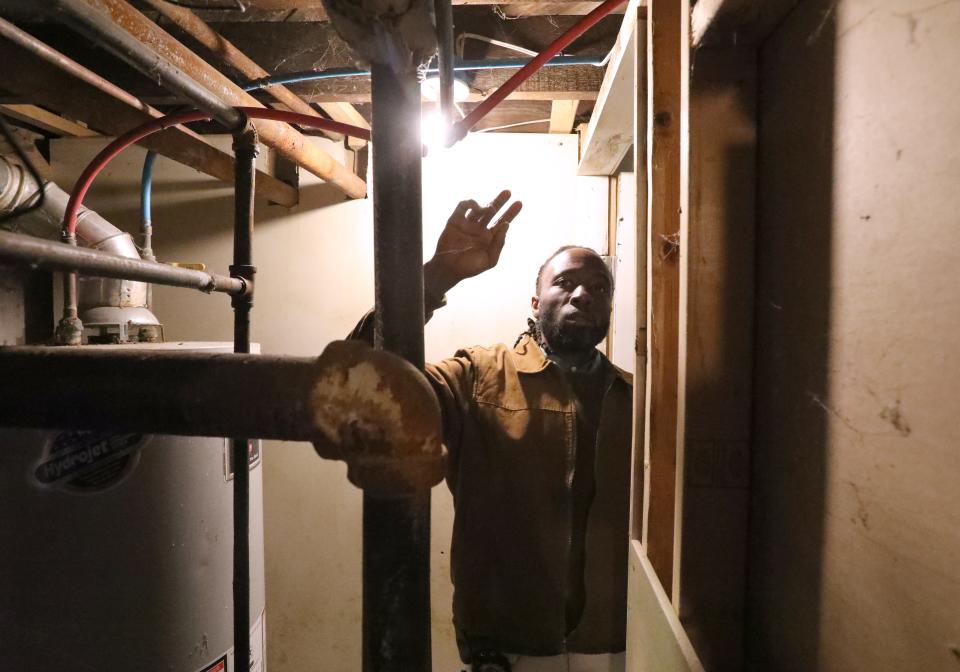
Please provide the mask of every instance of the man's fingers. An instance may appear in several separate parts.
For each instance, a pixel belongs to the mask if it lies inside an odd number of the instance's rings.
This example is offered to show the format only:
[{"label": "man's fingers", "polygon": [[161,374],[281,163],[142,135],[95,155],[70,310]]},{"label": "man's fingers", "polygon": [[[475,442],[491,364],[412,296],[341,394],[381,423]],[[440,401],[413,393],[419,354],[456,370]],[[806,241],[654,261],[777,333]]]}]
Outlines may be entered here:
[{"label": "man's fingers", "polygon": [[456,207],[450,218],[451,219],[458,219],[467,218],[468,211],[477,211],[481,209],[478,203],[471,199],[460,201]]},{"label": "man's fingers", "polygon": [[499,219],[496,226],[498,226],[502,223],[506,223],[509,224],[517,215],[522,210],[523,204],[521,201],[516,201],[510,205],[510,206]]},{"label": "man's fingers", "polygon": [[486,228],[498,211],[509,201],[511,194],[510,190],[504,190],[488,205],[475,213],[472,217],[473,222],[478,226]]},{"label": "man's fingers", "polygon": [[509,226],[509,222],[505,222],[501,220],[491,229],[492,233],[492,239],[488,248],[488,255],[492,266],[497,264],[505,243],[505,239]]},{"label": "man's fingers", "polygon": [[522,202],[517,201],[512,204],[491,229],[492,237],[489,247],[489,255],[493,265],[497,263],[505,243],[505,238],[511,222],[522,209]]}]

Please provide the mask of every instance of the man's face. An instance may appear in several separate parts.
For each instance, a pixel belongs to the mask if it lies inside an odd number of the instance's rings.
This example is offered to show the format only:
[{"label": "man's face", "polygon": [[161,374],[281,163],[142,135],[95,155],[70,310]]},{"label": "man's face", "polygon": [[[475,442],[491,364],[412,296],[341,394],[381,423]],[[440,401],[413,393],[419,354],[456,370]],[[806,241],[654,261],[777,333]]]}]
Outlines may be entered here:
[{"label": "man's face", "polygon": [[612,289],[610,276],[602,260],[589,250],[578,248],[563,251],[549,262],[544,269],[538,289],[539,295],[532,298],[533,315],[538,319],[541,331],[549,347],[556,351],[581,351],[595,347],[606,335],[609,325],[612,297]]}]

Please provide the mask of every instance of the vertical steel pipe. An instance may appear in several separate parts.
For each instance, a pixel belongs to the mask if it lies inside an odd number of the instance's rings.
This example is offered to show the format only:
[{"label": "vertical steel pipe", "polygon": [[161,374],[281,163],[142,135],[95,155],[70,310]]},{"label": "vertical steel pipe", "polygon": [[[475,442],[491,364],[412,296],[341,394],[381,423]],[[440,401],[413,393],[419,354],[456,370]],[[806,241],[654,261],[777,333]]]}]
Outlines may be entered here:
[{"label": "vertical steel pipe", "polygon": [[[248,671],[250,666],[250,612],[249,527],[249,481],[248,438],[233,438],[231,449],[234,468],[233,513],[234,517],[233,584],[234,666],[236,670]],[[234,137],[235,179],[234,263],[230,267],[231,274],[244,280],[252,289],[255,270],[252,261],[252,244],[254,216],[255,165],[258,152],[258,137],[254,127],[248,123]],[[254,295],[250,292],[241,296],[234,296],[232,301],[235,314],[234,335],[234,353],[245,354],[250,353],[250,314]]]},{"label": "vertical steel pipe", "polygon": [[454,119],[454,38],[452,4],[452,0],[434,0],[436,29],[438,42],[438,68],[440,83],[440,102],[442,114],[445,124],[451,124]]},{"label": "vertical steel pipe", "polygon": [[[389,66],[374,65],[372,70],[375,269],[376,326],[375,345],[403,357],[421,369],[424,364],[422,246],[420,89],[414,72],[395,73]],[[380,499],[365,494],[363,518],[363,671],[368,672],[430,672],[431,663],[430,602],[429,579],[430,494],[428,489],[411,498]]]}]

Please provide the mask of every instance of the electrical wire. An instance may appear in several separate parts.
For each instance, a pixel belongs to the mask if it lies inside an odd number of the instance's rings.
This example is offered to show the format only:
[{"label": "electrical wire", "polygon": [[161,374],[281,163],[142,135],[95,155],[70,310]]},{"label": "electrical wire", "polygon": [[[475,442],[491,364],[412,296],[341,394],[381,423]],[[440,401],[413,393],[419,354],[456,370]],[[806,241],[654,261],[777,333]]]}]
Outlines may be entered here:
[{"label": "electrical wire", "polygon": [[498,46],[522,53],[529,56],[536,56],[538,52],[514,44],[502,41],[478,34],[467,32],[463,32],[458,35],[456,42],[456,49],[459,56],[462,57],[464,53],[464,44],[467,39],[473,39],[479,41],[483,41]]},{"label": "electrical wire", "polygon": [[0,131],[11,146],[14,152],[39,187],[39,196],[35,202],[25,207],[15,209],[7,214],[0,216],[0,223],[5,222],[42,207],[45,199],[44,181],[31,160],[22,148],[16,138],[4,115],[0,114]]},{"label": "electrical wire", "polygon": [[489,127],[477,130],[476,133],[483,133],[495,131],[510,128],[527,125],[550,122],[551,120],[548,116],[548,118],[533,120],[517,122],[509,124],[492,127]]}]

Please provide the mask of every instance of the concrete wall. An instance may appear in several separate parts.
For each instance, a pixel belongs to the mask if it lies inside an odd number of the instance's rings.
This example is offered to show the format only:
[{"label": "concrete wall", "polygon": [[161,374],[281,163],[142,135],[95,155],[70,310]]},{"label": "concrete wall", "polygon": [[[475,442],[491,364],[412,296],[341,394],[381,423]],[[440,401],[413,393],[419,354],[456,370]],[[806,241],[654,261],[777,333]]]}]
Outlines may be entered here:
[{"label": "concrete wall", "polygon": [[[438,153],[424,162],[425,254],[429,254],[450,210],[464,197],[486,202],[503,188],[510,188],[526,205],[512,226],[499,267],[450,291],[448,307],[438,312],[426,331],[428,360],[450,355],[459,346],[500,341],[510,343],[525,328],[536,271],[543,259],[561,244],[578,243],[605,250],[607,223],[607,178],[576,178],[577,142],[573,136],[487,134],[474,136],[450,151]],[[360,569],[361,494],[347,483],[343,465],[320,460],[309,445],[271,443],[264,449],[268,659],[273,669],[354,672],[360,668],[361,587]],[[254,259],[259,268],[252,334],[265,353],[316,354],[330,341],[344,336],[373,301],[372,212],[370,201],[346,202],[307,175],[302,175],[302,204],[290,211],[258,202]],[[154,204],[155,249],[163,261],[204,262],[213,270],[225,272],[230,260],[232,240],[232,188],[162,158],[157,165]],[[228,298],[157,287],[155,304],[168,340],[229,340],[233,330]],[[432,568],[435,670],[461,670],[451,629],[448,549],[453,507],[447,489],[434,489]],[[138,182],[143,153],[134,148],[112,163],[92,189],[87,203],[123,229],[133,232],[138,226]],[[100,141],[66,140],[52,143],[56,180],[67,189],[93,154],[103,145]],[[337,145],[323,141],[329,152],[340,153]]]},{"label": "concrete wall", "polygon": [[752,670],[955,671],[960,667],[960,372],[960,97],[960,3],[899,0],[806,0],[782,23],[760,51],[760,144],[754,467],[747,648]]}]

